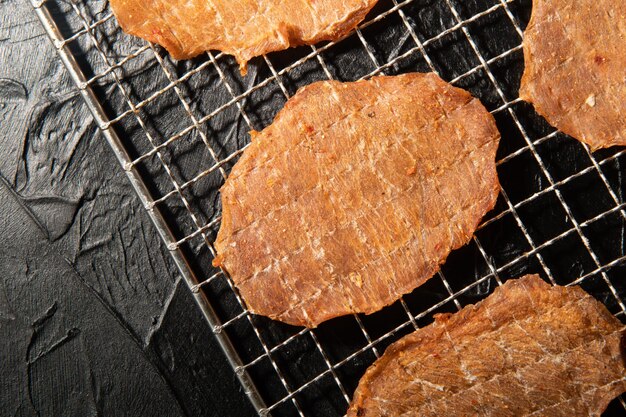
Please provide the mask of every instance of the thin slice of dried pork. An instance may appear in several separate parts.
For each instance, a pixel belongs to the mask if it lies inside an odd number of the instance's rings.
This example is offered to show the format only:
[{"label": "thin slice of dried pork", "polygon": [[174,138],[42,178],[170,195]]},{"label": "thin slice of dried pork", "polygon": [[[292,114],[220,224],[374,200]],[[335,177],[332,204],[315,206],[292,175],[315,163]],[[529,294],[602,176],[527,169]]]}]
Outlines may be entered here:
[{"label": "thin slice of dried pork", "polygon": [[536,110],[558,129],[589,145],[593,150],[616,145],[626,145],[626,124],[623,119],[626,112],[626,54],[624,50],[626,43],[626,2],[611,0],[533,0],[532,16],[525,33],[524,46],[525,68],[520,91],[521,98],[534,104]]},{"label": "thin slice of dried pork", "polygon": [[626,370],[621,346],[624,326],[599,302],[578,287],[550,286],[534,274],[515,280],[509,280],[481,303],[467,306],[457,313],[437,315],[434,323],[406,336],[390,346],[382,357],[368,369],[359,384],[348,412],[348,417],[401,416],[428,416],[541,417],[600,416],[611,400],[626,390]]},{"label": "thin slice of dried pork", "polygon": [[165,47],[176,60],[190,58],[209,50],[219,50],[235,56],[245,74],[246,63],[253,57],[299,45],[312,44],[325,40],[337,40],[351,31],[365,16],[378,0],[278,0],[110,0],[111,7],[124,31]]},{"label": "thin slice of dried pork", "polygon": [[391,303],[423,283],[435,273],[450,251],[467,243],[484,214],[494,206],[499,188],[495,164],[499,135],[494,120],[479,101],[463,90],[451,86],[433,74],[412,73],[398,76],[383,76],[351,83],[324,81],[305,87],[289,100],[270,126],[260,132],[252,132],[252,142],[235,166],[221,191],[223,212],[222,223],[215,245],[218,255],[213,264],[225,266],[252,312],[292,324],[314,327],[324,320],[354,312],[372,313]]}]

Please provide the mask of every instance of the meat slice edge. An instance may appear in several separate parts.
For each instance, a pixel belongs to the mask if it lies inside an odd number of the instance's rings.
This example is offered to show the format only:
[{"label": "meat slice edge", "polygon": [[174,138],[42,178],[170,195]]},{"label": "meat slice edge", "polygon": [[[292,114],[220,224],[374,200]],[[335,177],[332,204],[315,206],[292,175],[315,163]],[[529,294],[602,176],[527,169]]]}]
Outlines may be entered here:
[{"label": "meat slice edge", "polygon": [[533,0],[532,16],[524,35],[523,50],[526,65],[520,86],[520,98],[533,104],[536,110],[551,124],[565,133],[589,145],[593,150],[618,145],[626,145],[626,126],[623,122],[623,115],[626,110],[626,85],[624,81],[626,62],[623,46],[626,41],[626,3],[603,0],[564,0],[557,2],[545,0]]},{"label": "meat slice edge", "polygon": [[222,225],[215,244],[218,255],[216,262],[229,272],[251,311],[292,324],[313,327],[330,318],[355,312],[372,313],[393,302],[430,278],[444,261],[450,251],[467,243],[484,214],[495,204],[499,189],[495,164],[499,135],[492,116],[469,93],[449,85],[435,75],[414,73],[400,76],[383,76],[353,83],[321,82],[305,87],[289,100],[269,127],[253,134],[253,140],[233,169],[222,190]]},{"label": "meat slice edge", "polygon": [[556,415],[560,406],[569,405],[568,415],[600,415],[612,399],[626,390],[626,370],[624,363],[622,342],[624,327],[605,307],[578,287],[550,286],[536,275],[529,275],[516,280],[510,280],[479,304],[467,306],[457,313],[436,316],[434,323],[406,336],[390,346],[381,358],[368,369],[360,382],[348,411],[348,417],[363,417],[389,415],[408,416],[443,415],[522,416]]},{"label": "meat slice edge", "polygon": [[377,0],[349,0],[341,2],[330,0],[265,1],[249,0],[149,0],[145,1],[131,0],[111,0],[111,8],[125,32],[164,46],[174,59],[188,59],[210,50],[219,50],[234,56],[245,74],[247,62],[253,57],[301,45],[308,45],[327,40],[337,40],[346,35],[364,19]]}]

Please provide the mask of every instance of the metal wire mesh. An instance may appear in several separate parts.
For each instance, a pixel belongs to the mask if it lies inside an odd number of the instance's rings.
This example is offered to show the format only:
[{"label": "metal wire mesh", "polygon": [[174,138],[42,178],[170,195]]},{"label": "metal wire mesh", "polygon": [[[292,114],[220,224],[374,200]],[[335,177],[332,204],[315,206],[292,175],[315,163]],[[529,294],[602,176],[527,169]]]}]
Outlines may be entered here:
[{"label": "metal wire mesh", "polygon": [[[94,116],[175,259],[258,412],[263,415],[343,415],[360,376],[385,347],[403,335],[431,322],[433,314],[455,310],[481,299],[508,278],[535,271],[554,284],[580,284],[623,320],[626,311],[623,278],[626,244],[626,208],[623,177],[624,150],[616,148],[591,154],[589,148],[556,132],[516,97],[523,64],[521,41],[530,10],[530,0],[382,0],[354,33],[339,41],[264,56],[251,63],[248,77],[242,78],[232,57],[212,52],[191,61],[174,63],[160,48],[121,33],[106,1],[65,0],[34,1],[33,5]],[[502,188],[498,204],[482,223],[470,244],[452,254],[436,277],[395,304],[374,315],[338,318],[313,330],[294,328],[249,314],[228,275],[212,267],[212,243],[220,223],[218,189],[248,142],[248,130],[262,130],[297,88],[319,79],[355,80],[382,73],[395,74],[411,71],[434,71],[447,80],[479,97],[496,119],[502,135],[497,164]],[[623,415],[626,406],[621,399],[611,407]]]}]

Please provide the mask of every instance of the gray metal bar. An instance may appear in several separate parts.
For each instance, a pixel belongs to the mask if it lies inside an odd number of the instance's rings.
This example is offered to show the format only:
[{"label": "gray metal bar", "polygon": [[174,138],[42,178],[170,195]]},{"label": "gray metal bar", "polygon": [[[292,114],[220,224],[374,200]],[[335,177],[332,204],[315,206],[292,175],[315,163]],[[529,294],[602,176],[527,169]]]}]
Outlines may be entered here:
[{"label": "gray metal bar", "polygon": [[192,291],[199,283],[179,246],[174,244],[176,241],[169,227],[159,210],[155,208],[154,201],[140,175],[134,166],[123,144],[111,124],[96,96],[88,84],[85,76],[65,42],[49,10],[44,1],[31,0],[35,12],[56,49],[59,56],[83,98],[101,131],[124,170],[132,186],[142,202],[162,239],[170,251],[180,273],[193,295],[195,300],[212,330],[229,363],[234,370],[251,403],[259,415],[265,416],[269,415],[266,405],[248,373],[227,334],[222,331],[221,323],[210,303],[202,291]]}]

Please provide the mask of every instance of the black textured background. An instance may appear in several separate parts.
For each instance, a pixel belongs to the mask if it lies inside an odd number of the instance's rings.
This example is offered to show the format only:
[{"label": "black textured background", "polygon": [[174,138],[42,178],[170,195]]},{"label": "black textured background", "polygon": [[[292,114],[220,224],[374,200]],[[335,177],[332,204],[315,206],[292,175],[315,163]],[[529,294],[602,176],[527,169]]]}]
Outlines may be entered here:
[{"label": "black textured background", "polygon": [[253,411],[169,256],[113,155],[97,128],[27,1],[1,1],[0,10],[0,416],[208,416],[253,415]]},{"label": "black textured background", "polygon": [[[253,412],[153,227],[45,35],[29,4],[6,0],[0,3],[0,266],[3,287],[0,293],[0,416],[160,415],[245,416]],[[225,109],[161,150],[161,159],[151,155],[137,165],[155,199],[173,190],[165,166],[180,185],[216,164],[209,146],[220,161],[248,143],[248,130],[266,127],[286,99],[281,84],[290,96],[301,86],[327,77],[319,59],[309,59],[276,79],[262,57],[251,61],[248,77],[241,78],[231,57],[217,56],[215,66],[207,55],[187,62],[172,62],[163,51],[147,49],[92,84],[110,118],[124,114],[114,127],[135,159],[193,123],[179,101],[185,99],[195,119],[211,113],[254,85],[270,80],[253,93]],[[501,281],[534,271],[563,285],[589,273],[582,285],[623,320],[624,266],[619,264],[600,273],[583,242],[575,232],[529,256],[523,256],[532,248],[517,222],[522,221],[536,246],[572,228],[573,219],[567,215],[545,173],[558,182],[593,165],[586,150],[577,141],[555,132],[523,102],[494,114],[503,137],[498,154],[500,182],[513,205],[540,191],[542,195],[508,213],[478,231],[477,236],[488,256],[485,260],[475,242],[452,254],[442,270],[454,293],[462,290],[497,267]],[[363,372],[376,356],[371,348],[351,357],[368,342],[352,317],[334,319],[312,332],[245,315],[223,276],[204,287],[242,358],[268,405],[281,400],[288,391],[274,370],[278,367],[290,391],[303,387],[292,401],[281,402],[273,411],[275,415],[297,415],[296,404],[307,415],[342,416],[347,405],[335,377],[350,396]],[[506,12],[523,28],[530,17],[530,0],[517,0],[458,28],[446,0],[415,0],[401,9],[421,42],[446,32],[425,47],[430,63],[417,51],[386,68],[386,74],[429,70],[431,63],[446,80],[453,80],[481,64],[463,32],[470,34],[486,61],[520,44],[520,38]],[[397,12],[362,30],[369,54],[355,34],[319,54],[332,77],[347,81],[363,76],[381,65],[411,50],[415,44]],[[216,169],[181,191],[195,218],[191,217],[176,193],[159,205],[179,240],[212,221],[207,237],[210,242],[218,227],[220,170]],[[88,77],[104,73],[107,62],[118,63],[145,44],[140,40],[124,35],[112,18],[92,30],[101,52],[85,33],[69,44]],[[594,170],[556,187],[579,223],[616,207],[599,175]],[[581,230],[602,266],[626,254],[624,217],[617,211]],[[361,319],[379,354],[391,342],[413,329],[399,303]],[[420,326],[431,322],[433,313],[457,310],[440,278],[436,277],[404,299]],[[489,68],[507,102],[516,98],[523,66],[521,49],[490,62]],[[458,79],[456,85],[470,90],[492,111],[504,104],[486,70],[479,68]],[[616,148],[595,153],[607,181],[620,202],[624,203],[624,155]],[[210,251],[201,235],[182,245],[200,280],[215,274],[210,264]],[[48,1],[66,37],[82,29],[69,1]],[[498,0],[452,0],[462,20],[502,3]],[[493,275],[454,297],[462,304],[476,302],[491,292],[496,282]],[[312,52],[308,47],[268,55],[277,72]],[[78,1],[80,11],[92,23],[109,15],[107,1]],[[203,68],[172,89],[167,86],[198,66]],[[371,17],[393,7],[392,0],[381,0]],[[503,196],[488,219],[508,210]],[[135,114],[128,113],[127,97],[133,104],[148,100]],[[626,415],[617,400],[605,415]],[[536,147],[536,155],[531,154],[521,130]],[[265,355],[253,324],[265,345],[275,349]],[[220,166],[227,173],[236,158]],[[166,91],[155,100],[149,97],[164,87]],[[315,342],[324,348],[327,358],[320,355]],[[325,359],[335,366],[332,376]]]}]

